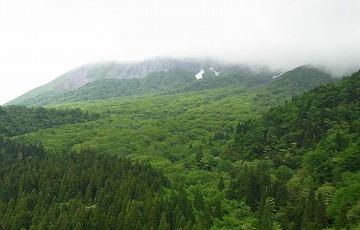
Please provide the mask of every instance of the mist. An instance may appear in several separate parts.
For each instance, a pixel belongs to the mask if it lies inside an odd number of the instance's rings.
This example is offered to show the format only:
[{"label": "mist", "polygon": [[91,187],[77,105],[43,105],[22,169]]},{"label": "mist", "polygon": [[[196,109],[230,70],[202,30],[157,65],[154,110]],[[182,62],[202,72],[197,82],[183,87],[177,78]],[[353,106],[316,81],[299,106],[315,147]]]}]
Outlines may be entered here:
[{"label": "mist", "polygon": [[[228,13],[219,15],[212,11],[218,18],[212,28],[199,27],[196,35],[198,38],[197,42],[190,42],[179,50],[174,49],[167,55],[176,55],[183,57],[191,55],[208,56],[230,62],[263,65],[269,66],[274,69],[287,70],[301,65],[308,64],[321,67],[336,76],[350,73],[360,68],[360,1],[346,1],[346,3],[338,1],[246,1],[235,7],[236,3],[223,6],[219,12]],[[207,36],[200,35],[205,33]]]},{"label": "mist", "polygon": [[210,57],[221,61],[257,65],[265,65],[277,70],[287,70],[306,64],[320,66],[338,76],[360,69],[360,0],[319,0],[315,1],[305,0],[272,0],[216,1],[194,0],[175,1],[155,0],[151,1],[139,0],[126,1],[104,0],[79,0],[67,1],[41,0],[35,1],[15,0],[13,1],[1,1],[0,6],[0,64],[0,103],[3,103],[25,92],[50,81],[73,68],[92,62],[108,60],[128,61],[141,60],[158,56],[168,56],[178,58]]}]

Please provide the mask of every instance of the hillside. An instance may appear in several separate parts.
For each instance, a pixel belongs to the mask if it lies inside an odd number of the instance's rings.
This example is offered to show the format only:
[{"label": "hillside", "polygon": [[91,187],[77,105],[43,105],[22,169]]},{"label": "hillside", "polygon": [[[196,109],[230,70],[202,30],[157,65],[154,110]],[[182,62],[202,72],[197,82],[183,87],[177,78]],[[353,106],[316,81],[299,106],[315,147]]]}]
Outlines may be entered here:
[{"label": "hillside", "polygon": [[[0,164],[2,180],[0,180],[0,222],[2,227],[8,229],[139,229],[190,229],[196,226],[206,227],[195,222],[196,209],[192,207],[191,203],[185,190],[169,181],[163,174],[153,169],[148,165],[139,165],[122,158],[97,154],[89,150],[77,154],[61,155],[45,154],[39,146],[26,146],[22,148],[25,153],[21,159],[18,153],[13,150],[14,143],[0,139]],[[213,214],[209,214],[208,219]]]},{"label": "hillside", "polygon": [[271,104],[282,102],[284,98],[291,98],[307,91],[317,86],[329,84],[332,80],[336,81],[338,79],[333,79],[329,74],[321,70],[314,67],[308,65],[304,65],[283,73],[279,75],[274,77],[273,81],[267,84],[262,87],[263,90],[258,92],[256,97],[254,100],[259,100],[266,104]]},{"label": "hillside", "polygon": [[42,106],[52,104],[81,101],[100,100],[131,96],[140,96],[162,94],[169,94],[191,92],[199,92],[204,90],[229,86],[236,84],[241,88],[245,86],[251,88],[256,87],[270,81],[273,73],[267,70],[261,71],[248,72],[237,67],[229,67],[222,71],[221,75],[217,76],[208,71],[204,73],[205,77],[201,80],[196,80],[193,73],[178,69],[166,71],[153,72],[140,79],[103,79],[92,82],[72,91],[54,95],[45,95],[34,100],[29,98],[21,103],[28,105]]},{"label": "hillside", "polygon": [[9,136],[14,136],[22,134],[36,131],[42,129],[70,124],[81,123],[90,121],[99,118],[99,114],[94,113],[90,114],[79,109],[64,110],[62,109],[46,109],[42,107],[30,108],[23,106],[0,106],[0,135]]},{"label": "hillside", "polygon": [[[360,119],[360,71],[334,84],[317,87],[309,92],[297,97],[285,104],[272,109],[259,119],[251,120],[242,120],[237,126],[227,149],[221,156],[236,161],[252,161],[248,168],[239,169],[232,177],[227,195],[229,199],[245,200],[253,209],[264,215],[263,208],[268,207],[277,210],[268,216],[270,222],[280,220],[285,229],[320,229],[332,227],[339,229],[358,229],[360,225],[359,205],[360,199],[359,191],[360,185],[360,157],[359,153],[360,145]],[[251,177],[257,183],[250,185],[245,185],[251,182],[246,179]]]},{"label": "hillside", "polygon": [[[249,91],[254,88],[261,86],[266,87],[263,92],[258,93],[259,98],[270,98],[275,101],[271,102],[262,101],[266,104],[272,104],[280,102],[282,98],[297,95],[313,87],[330,82],[330,75],[313,67],[307,66],[303,66],[287,72],[278,77],[273,77],[276,73],[268,70],[267,68],[253,67],[252,68],[241,65],[225,65],[217,64],[216,70],[214,69],[215,61],[194,61],[189,64],[185,60],[163,59],[155,59],[145,62],[136,64],[139,72],[146,74],[140,77],[131,73],[125,77],[124,69],[126,69],[123,64],[117,63],[109,63],[86,66],[80,68],[69,72],[50,83],[23,95],[6,104],[18,104],[30,106],[42,106],[70,102],[98,100],[134,96],[136,97],[148,95],[181,93],[192,92],[198,92],[206,90],[236,85],[240,88],[248,88]],[[75,85],[70,83],[85,76],[87,80]],[[62,85],[73,85],[65,90],[57,90]],[[165,70],[153,71],[152,70],[161,68]],[[288,90],[289,86],[293,90]],[[269,82],[273,82],[270,84],[265,84]]]},{"label": "hillside", "polygon": [[[252,85],[252,81],[240,81],[234,84],[226,84],[220,87],[212,87],[198,91],[187,92],[150,94],[134,97],[123,97],[104,100],[86,101],[52,105],[52,107],[66,109],[80,108],[84,111],[93,112],[100,114],[98,119],[82,123],[72,124],[68,123],[61,126],[43,129],[11,138],[18,143],[43,143],[43,148],[46,153],[55,156],[69,153],[78,154],[90,151],[108,156],[117,156],[129,158],[134,162],[149,163],[157,170],[161,170],[169,180],[182,186],[186,192],[186,196],[194,209],[192,212],[197,223],[205,229],[237,229],[246,228],[250,226],[261,229],[269,229],[265,227],[260,228],[261,215],[257,204],[260,198],[232,196],[231,191],[237,191],[234,175],[239,175],[238,170],[244,169],[244,164],[250,164],[254,174],[240,174],[247,178],[254,177],[256,181],[263,183],[259,176],[265,179],[271,176],[275,184],[270,185],[287,192],[283,189],[299,168],[285,169],[286,175],[282,175],[280,167],[260,158],[260,162],[255,161],[250,163],[254,158],[244,158],[239,156],[234,159],[228,156],[234,151],[230,148],[235,138],[233,135],[237,122],[258,118],[271,107],[286,100],[290,100],[298,89],[304,90],[312,88],[321,83],[325,84],[334,81],[328,75],[311,77],[301,76],[317,70],[307,67],[301,67],[288,72],[287,77],[270,78],[270,82],[257,84],[258,80],[254,78],[256,84]],[[283,226],[286,230],[289,223],[283,222],[283,218],[279,217],[271,222],[276,226]],[[273,93],[277,85],[281,85],[283,93],[279,94]],[[74,213],[69,209],[66,214],[72,222]],[[255,171],[265,165],[270,171]],[[195,219],[185,217],[186,222]],[[58,212],[56,219],[63,218]],[[101,203],[104,198],[99,198],[97,202]],[[278,205],[283,208],[282,199]],[[267,97],[259,97],[263,92]],[[256,193],[249,190],[251,195]]]},{"label": "hillside", "polygon": [[[214,60],[175,59],[171,58],[154,58],[138,62],[128,63],[110,62],[90,64],[72,70],[44,85],[32,90],[17,98],[7,103],[8,104],[35,105],[44,105],[49,97],[62,97],[62,94],[73,91],[89,83],[106,79],[137,79],[142,78],[154,72],[165,72],[173,70],[179,70],[192,74],[194,80],[196,75],[201,68],[205,68],[207,73],[214,73],[214,66],[218,72],[219,71],[226,66]],[[242,66],[237,66],[238,69],[248,69]]]},{"label": "hillside", "polygon": [[[112,148],[102,148],[103,143],[107,146],[113,142],[108,135],[116,135],[123,136],[114,143],[114,148],[122,142],[124,142],[120,149],[124,149],[124,152],[133,152],[135,141],[143,139],[140,136],[147,135],[156,136],[159,132],[168,139],[172,135],[178,136],[177,132],[171,129],[171,123],[179,125],[182,129],[181,133],[190,137],[192,132],[198,127],[202,127],[199,131],[200,136],[195,136],[191,138],[195,142],[205,137],[209,138],[217,129],[222,130],[232,129],[239,117],[250,117],[257,116],[268,108],[275,105],[281,101],[289,100],[296,92],[300,92],[299,88],[305,90],[306,87],[312,88],[316,86],[321,82],[325,84],[333,80],[330,76],[319,76],[319,82],[311,78],[312,84],[307,80],[305,75],[301,77],[301,73],[309,74],[301,68],[290,71],[288,75],[291,80],[287,80],[287,77],[274,79],[268,84],[263,83],[263,87],[250,87],[252,81],[257,83],[259,78],[243,78],[236,84],[230,84],[226,83],[224,87],[211,88],[200,91],[162,94],[135,97],[127,97],[116,99],[73,103],[60,105],[53,105],[56,107],[75,108],[79,107],[88,111],[92,111],[102,113],[105,115],[102,122],[94,122],[91,129],[87,135],[83,135],[78,131],[69,133],[78,134],[80,138],[89,137],[91,141],[93,135],[98,136],[99,133],[106,132],[95,139],[99,141],[95,146],[100,149],[112,152]],[[271,98],[280,96],[273,93],[274,88],[267,85],[281,85],[283,91],[287,93],[281,95],[281,99],[274,100],[268,103]],[[56,138],[57,142],[51,141],[51,143],[63,142],[62,145],[69,146],[69,142],[79,139],[75,137],[69,138],[73,140],[63,140],[63,137],[71,137],[67,135]],[[108,122],[111,120],[124,129],[117,130],[113,130],[114,126]],[[267,91],[267,96],[259,100],[259,95]],[[134,140],[124,140],[134,132]],[[229,75],[229,82],[233,83],[233,76],[238,77],[238,74],[234,75]],[[155,83],[153,87],[162,87]],[[137,120],[143,124],[136,124]],[[100,132],[94,132],[97,128]],[[53,149],[59,149],[56,145]],[[87,141],[81,144],[86,145]],[[142,127],[139,131],[137,127]],[[144,140],[149,139],[144,136]],[[291,77],[295,75],[299,77]]]}]

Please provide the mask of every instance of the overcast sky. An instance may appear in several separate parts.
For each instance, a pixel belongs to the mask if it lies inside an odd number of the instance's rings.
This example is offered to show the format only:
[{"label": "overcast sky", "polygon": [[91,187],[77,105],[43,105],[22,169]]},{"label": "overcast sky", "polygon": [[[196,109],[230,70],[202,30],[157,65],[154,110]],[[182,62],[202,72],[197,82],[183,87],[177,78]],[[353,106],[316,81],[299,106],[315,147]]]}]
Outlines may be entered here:
[{"label": "overcast sky", "polygon": [[165,0],[32,0],[0,0],[0,105],[38,86],[45,84],[71,69],[90,62],[109,60],[140,60],[156,56],[189,57],[202,57],[206,56],[234,62],[264,64],[275,68],[286,69],[309,63],[325,66],[342,71],[352,67],[360,67],[360,0],[184,0],[179,1]]}]

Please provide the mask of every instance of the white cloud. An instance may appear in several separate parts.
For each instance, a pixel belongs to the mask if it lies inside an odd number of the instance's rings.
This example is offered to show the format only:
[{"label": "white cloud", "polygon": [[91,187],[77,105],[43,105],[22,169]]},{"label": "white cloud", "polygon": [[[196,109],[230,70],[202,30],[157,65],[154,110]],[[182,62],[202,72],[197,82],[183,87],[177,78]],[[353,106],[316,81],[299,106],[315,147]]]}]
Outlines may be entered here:
[{"label": "white cloud", "polygon": [[360,2],[356,0],[319,0],[315,1],[305,0],[270,0],[266,1],[254,0],[234,1],[190,0],[176,1],[154,0],[150,1],[142,0],[121,1],[109,0],[65,0],[61,1],[49,0],[28,1],[24,0],[0,1],[0,103],[3,103],[35,87],[46,83],[72,68],[90,62],[107,59],[130,60],[160,55],[179,56],[210,56],[231,61],[267,64],[277,68],[291,68],[302,64],[311,63],[323,65],[339,70],[353,67],[360,64]]}]

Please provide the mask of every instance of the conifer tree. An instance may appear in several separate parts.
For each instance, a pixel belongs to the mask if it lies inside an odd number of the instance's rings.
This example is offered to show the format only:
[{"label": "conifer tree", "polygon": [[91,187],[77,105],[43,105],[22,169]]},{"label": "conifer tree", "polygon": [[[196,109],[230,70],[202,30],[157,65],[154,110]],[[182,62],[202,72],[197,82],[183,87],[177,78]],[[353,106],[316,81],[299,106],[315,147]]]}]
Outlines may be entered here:
[{"label": "conifer tree", "polygon": [[222,175],[221,174],[219,181],[219,182],[217,187],[219,191],[222,191],[225,187],[224,179]]},{"label": "conifer tree", "polygon": [[124,222],[125,229],[141,230],[142,228],[141,215],[141,211],[140,213],[138,202],[133,200],[129,200],[128,204],[127,204],[125,217]]},{"label": "conifer tree", "polygon": [[158,230],[170,230],[170,225],[167,221],[166,213],[164,211],[161,215],[160,221],[159,223]]},{"label": "conifer tree", "polygon": [[200,190],[196,190],[195,194],[194,203],[194,207],[200,211],[204,212],[203,211],[205,210],[204,199],[203,201],[203,196]]}]

